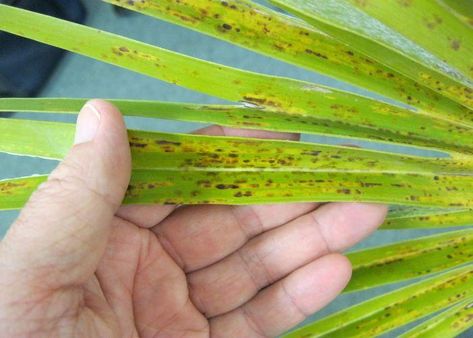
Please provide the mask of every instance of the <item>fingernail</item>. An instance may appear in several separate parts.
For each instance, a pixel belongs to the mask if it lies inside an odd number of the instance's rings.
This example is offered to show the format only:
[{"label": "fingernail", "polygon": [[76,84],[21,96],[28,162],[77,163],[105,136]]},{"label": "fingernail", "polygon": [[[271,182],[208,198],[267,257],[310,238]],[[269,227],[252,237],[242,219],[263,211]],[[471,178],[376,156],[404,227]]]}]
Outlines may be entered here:
[{"label": "fingernail", "polygon": [[94,139],[100,124],[100,113],[98,109],[91,103],[87,103],[82,109],[79,114],[77,120],[75,138],[74,144],[79,144],[89,142]]}]

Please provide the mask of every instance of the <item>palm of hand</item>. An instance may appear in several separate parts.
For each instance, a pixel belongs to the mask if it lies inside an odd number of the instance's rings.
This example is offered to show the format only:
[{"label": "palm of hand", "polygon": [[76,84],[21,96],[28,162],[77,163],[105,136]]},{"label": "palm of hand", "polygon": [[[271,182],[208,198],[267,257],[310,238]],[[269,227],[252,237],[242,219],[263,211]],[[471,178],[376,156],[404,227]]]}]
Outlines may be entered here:
[{"label": "palm of hand", "polygon": [[[123,218],[115,217],[111,236],[104,255],[95,274],[81,288],[82,301],[77,300],[77,290],[70,290],[69,304],[60,297],[60,313],[67,310],[72,316],[63,317],[57,329],[66,327],[88,336],[109,337],[246,337],[277,336],[325,305],[345,286],[350,274],[349,264],[342,256],[329,253],[345,249],[370,231],[380,219],[376,215],[376,207],[352,204],[329,204],[318,208],[313,204],[299,204],[290,206],[240,207],[203,206],[179,208],[171,213],[171,207],[128,207],[120,209]],[[50,312],[51,300],[46,300],[43,311]],[[66,320],[75,321],[73,325],[62,323]]]}]

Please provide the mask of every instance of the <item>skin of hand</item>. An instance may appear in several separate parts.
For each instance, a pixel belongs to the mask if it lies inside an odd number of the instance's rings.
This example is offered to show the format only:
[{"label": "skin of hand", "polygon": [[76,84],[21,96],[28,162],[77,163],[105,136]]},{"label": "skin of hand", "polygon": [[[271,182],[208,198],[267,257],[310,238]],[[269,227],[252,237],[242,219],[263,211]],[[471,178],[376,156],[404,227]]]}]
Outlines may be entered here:
[{"label": "skin of hand", "polygon": [[[0,244],[0,337],[273,337],[283,333],[326,305],[346,286],[351,274],[350,262],[340,253],[368,235],[382,223],[386,213],[386,206],[367,204],[345,203],[316,204],[312,203],[260,206],[120,206],[130,178],[131,161],[126,129],[121,115],[117,109],[104,101],[94,100],[85,105],[78,117],[75,144],[65,159],[33,195]],[[279,134],[257,131],[232,130],[214,126],[199,133],[271,138],[296,139],[297,135]]]}]

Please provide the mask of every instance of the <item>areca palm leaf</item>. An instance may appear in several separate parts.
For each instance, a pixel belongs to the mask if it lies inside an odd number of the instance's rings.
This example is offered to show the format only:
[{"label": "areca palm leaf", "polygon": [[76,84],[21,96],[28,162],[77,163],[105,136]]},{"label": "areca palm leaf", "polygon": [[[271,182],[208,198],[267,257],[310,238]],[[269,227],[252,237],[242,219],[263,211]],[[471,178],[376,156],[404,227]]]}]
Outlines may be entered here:
[{"label": "areca palm leaf", "polygon": [[18,209],[25,205],[26,202],[34,191],[38,188],[40,184],[46,181],[47,177],[46,175],[34,175],[34,176],[10,179],[0,180],[0,202],[1,210],[11,210]]},{"label": "areca palm leaf", "polygon": [[473,6],[469,0],[440,0],[444,7],[451,10],[453,14],[457,16],[458,18],[471,27],[473,27]]},{"label": "areca palm leaf", "polygon": [[[295,142],[147,132],[130,130],[129,135],[135,173],[128,196],[127,201],[149,203],[174,201],[178,203],[233,203],[240,204],[291,201],[344,201],[351,200],[449,207],[469,207],[473,205],[473,180],[471,176],[471,162],[447,159],[430,159],[351,148]],[[0,151],[21,155],[58,159],[62,159],[72,144],[74,125],[64,123],[7,119],[0,119]],[[14,195],[12,190],[3,190],[4,199]]]},{"label": "areca palm leaf", "polygon": [[[455,160],[447,158],[431,158],[387,153],[371,150],[331,145],[323,145],[301,142],[229,137],[177,134],[129,130],[129,140],[133,155],[133,167],[137,169],[163,169],[190,170],[265,171],[344,172],[385,174],[389,175],[402,174],[431,176],[436,175],[465,177],[465,182],[470,181],[473,164],[470,160]],[[74,129],[73,124],[46,121],[15,119],[0,119],[0,151],[21,155],[40,157],[59,160],[63,158],[72,144]],[[441,181],[439,176],[434,181]]]},{"label": "areca palm leaf", "polygon": [[[315,127],[319,133],[321,128],[327,134],[340,133],[342,128],[345,136],[409,144],[416,142],[426,147],[433,144],[462,143],[448,146],[462,152],[471,153],[471,145],[465,137],[472,129],[456,122],[437,119],[425,113],[416,112],[345,92],[316,85],[311,83],[253,73],[235,69],[189,57],[112,34],[35,13],[0,5],[0,29],[69,50],[192,89],[233,101],[246,102],[267,108],[272,111],[283,112],[288,115],[288,119],[306,117],[317,120]],[[451,134],[442,136],[436,134],[436,130],[448,130]]]},{"label": "areca palm leaf", "polygon": [[446,337],[454,335],[458,335],[464,332],[473,326],[473,297],[470,297],[438,315],[437,315],[425,322],[417,326],[400,336],[400,338],[423,338]]},{"label": "areca palm leaf", "polygon": [[367,249],[351,253],[348,256],[353,266],[353,277],[345,291],[349,292],[371,288],[391,283],[399,282],[438,272],[470,262],[473,255],[473,229],[455,231],[440,234]]},{"label": "areca palm leaf", "polygon": [[472,296],[473,292],[471,285],[473,278],[473,266],[469,265],[437,276],[426,279],[408,286],[374,298],[343,310],[306,326],[286,335],[286,337],[365,337],[376,337],[455,304]]},{"label": "areca palm leaf", "polygon": [[[0,30],[26,37],[232,102],[225,105],[205,105],[154,101],[110,100],[127,116],[168,119],[216,124],[243,128],[325,135],[438,151],[436,157],[415,156],[354,148],[299,142],[161,133],[129,130],[133,172],[124,203],[219,204],[248,204],[318,201],[356,201],[395,204],[381,229],[405,229],[467,226],[473,224],[473,147],[470,136],[473,128],[473,60],[472,7],[465,1],[440,0],[436,1],[276,0],[270,1],[300,18],[289,16],[247,0],[137,1],[103,0],[155,17],[169,21],[289,63],[322,73],[372,91],[398,102],[392,104],[313,83],[255,73],[197,59],[117,35],[0,4]],[[448,338],[471,327],[473,263],[473,229],[460,230],[349,253],[354,268],[353,279],[345,291],[352,292],[419,278],[426,279],[343,310],[290,333],[288,337],[365,337],[378,336],[430,315],[443,311],[404,335],[410,337],[428,337],[440,332]],[[64,158],[73,141],[74,125],[64,123],[9,119],[0,119],[0,152],[58,160]],[[77,113],[87,99],[11,99],[0,99],[0,112]],[[40,175],[0,180],[0,210],[21,208],[31,194],[48,176]],[[390,14],[394,11],[402,14],[402,21]]]},{"label": "areca palm leaf", "polygon": [[424,86],[419,86],[415,81],[344,44],[298,20],[247,0],[232,0],[223,2],[219,0],[170,1],[150,0],[135,2],[120,0],[104,0],[135,11],[171,22],[238,45],[274,58],[313,70],[373,91],[439,116],[451,115],[465,121],[464,116],[469,115],[470,110]]},{"label": "areca palm leaf", "polygon": [[[419,1],[404,1],[386,0],[379,2],[362,2],[354,0],[347,1],[360,10],[384,23],[385,25],[398,32],[434,55],[457,69],[472,80],[473,78],[473,59],[465,58],[465,55],[473,55],[473,33],[470,28],[462,22],[452,13],[446,12],[442,4],[436,1],[421,0]],[[397,13],[397,15],[392,15],[392,13]]]},{"label": "areca palm leaf", "polygon": [[[424,123],[431,127],[416,126],[418,137],[411,132],[409,137],[402,136],[404,127],[397,124],[392,125],[389,129],[379,130],[375,134],[370,131],[345,124],[316,118],[305,115],[294,115],[272,110],[241,105],[203,105],[154,101],[126,100],[110,100],[127,116],[170,119],[185,121],[213,123],[234,127],[242,127],[250,129],[261,129],[275,131],[294,132],[312,134],[327,134],[346,137],[346,133],[350,133],[351,138],[366,139],[368,138],[385,143],[403,143],[418,148],[438,150],[448,152],[451,158],[467,162],[471,161],[470,155],[466,156],[458,152],[469,153],[473,152],[473,146],[469,140],[463,136],[469,133],[469,129],[443,121],[418,116],[412,121],[405,121],[402,125],[408,125],[422,119]],[[77,113],[87,99],[64,99],[44,98],[38,99],[16,98],[0,98],[0,112],[5,111],[53,113]],[[395,118],[390,122],[396,122]]]},{"label": "areca palm leaf", "polygon": [[[271,0],[271,2],[297,15],[321,30],[347,44],[361,53],[368,55],[382,63],[413,79],[420,84],[424,85],[470,108],[473,107],[472,79],[467,75],[462,73],[404,36],[400,33],[390,28],[383,23],[356,8],[347,0],[331,0],[317,1],[295,0]],[[422,21],[418,21],[419,27]]]},{"label": "areca palm leaf", "polygon": [[[463,207],[473,205],[473,197],[471,180],[466,180],[462,177],[438,176],[441,181],[458,186],[457,192],[447,194],[440,184],[431,176],[408,174],[402,175],[398,174],[325,172],[250,171],[246,170],[236,171],[209,171],[195,170],[190,175],[188,171],[177,171],[173,169],[134,169],[129,190],[124,202],[134,204],[170,204],[235,204],[239,205],[250,204],[303,202],[350,201],[388,203],[402,203],[415,205]],[[5,209],[18,209],[24,206],[25,199],[21,200],[16,198],[17,192],[10,179],[0,182],[0,197],[1,207]],[[400,176],[407,178],[409,188],[399,185]],[[31,188],[30,194],[36,186],[30,184],[29,178],[24,178],[20,181]],[[21,194],[26,194],[22,189]],[[14,205],[9,201],[14,200]]]},{"label": "areca palm leaf", "polygon": [[430,208],[409,207],[405,207],[400,210],[395,210],[390,212],[386,220],[381,227],[381,230],[386,230],[419,229],[440,228],[444,228],[464,226],[473,226],[473,210],[469,209]]}]

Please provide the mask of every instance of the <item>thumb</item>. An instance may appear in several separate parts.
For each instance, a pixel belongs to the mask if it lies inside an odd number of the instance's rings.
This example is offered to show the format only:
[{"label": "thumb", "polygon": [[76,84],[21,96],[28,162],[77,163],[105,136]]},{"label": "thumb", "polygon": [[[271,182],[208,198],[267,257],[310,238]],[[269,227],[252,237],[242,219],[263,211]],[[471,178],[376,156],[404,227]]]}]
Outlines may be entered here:
[{"label": "thumb", "polygon": [[44,287],[61,287],[86,281],[94,272],[106,247],[113,217],[122,201],[130,179],[131,165],[130,152],[125,124],[119,111],[109,103],[94,99],[85,105],[78,116],[74,146],[64,160],[51,174],[48,180],[34,193],[2,242],[1,265],[7,264],[10,271],[21,271],[21,278],[33,281],[40,277]]}]

